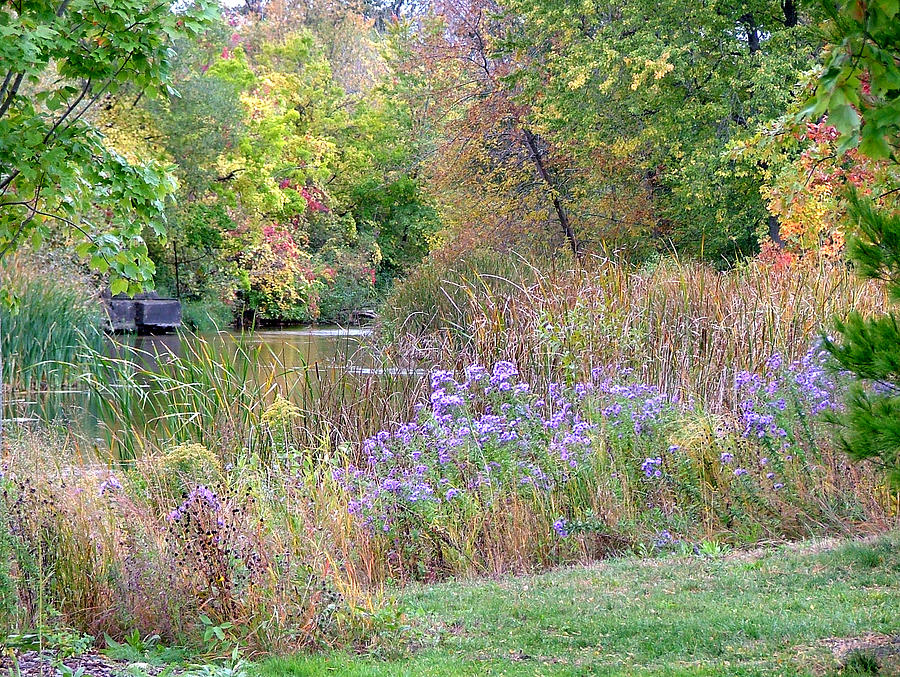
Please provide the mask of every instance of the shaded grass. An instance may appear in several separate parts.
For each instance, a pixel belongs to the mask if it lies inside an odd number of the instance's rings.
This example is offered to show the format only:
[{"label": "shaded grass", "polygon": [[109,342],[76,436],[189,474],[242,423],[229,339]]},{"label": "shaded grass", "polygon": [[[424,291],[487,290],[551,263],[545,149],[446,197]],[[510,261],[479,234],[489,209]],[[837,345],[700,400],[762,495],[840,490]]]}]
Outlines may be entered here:
[{"label": "shaded grass", "polygon": [[259,665],[259,675],[465,675],[825,675],[839,666],[821,639],[873,633],[900,633],[900,539],[896,533],[873,542],[856,542],[825,553],[784,547],[754,557],[739,554],[720,559],[676,558],[653,560],[618,559],[591,567],[568,568],[537,576],[438,585],[409,589],[401,600],[407,628],[403,633],[403,654],[384,659],[333,654],[324,656],[272,659]]}]

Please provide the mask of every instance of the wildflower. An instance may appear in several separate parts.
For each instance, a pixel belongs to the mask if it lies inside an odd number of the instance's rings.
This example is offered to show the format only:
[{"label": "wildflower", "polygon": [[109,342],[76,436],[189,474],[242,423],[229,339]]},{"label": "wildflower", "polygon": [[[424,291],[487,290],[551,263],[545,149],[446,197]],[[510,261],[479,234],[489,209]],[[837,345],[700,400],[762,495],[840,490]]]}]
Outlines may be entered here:
[{"label": "wildflower", "polygon": [[487,373],[484,367],[477,364],[472,364],[467,366],[464,371],[468,382],[472,383],[480,381]]},{"label": "wildflower", "polygon": [[431,373],[431,386],[434,391],[446,384],[451,383],[455,384],[452,372],[444,370],[436,370]]},{"label": "wildflower", "polygon": [[207,508],[217,511],[222,507],[214,492],[202,484],[194,488],[180,506],[169,513],[168,520],[172,522],[178,522],[192,505],[201,505],[206,504]]},{"label": "wildflower", "polygon": [[554,530],[560,538],[566,538],[569,534],[567,524],[565,518],[558,518],[552,525]]},{"label": "wildflower", "polygon": [[728,452],[723,452],[720,457],[721,464],[727,464],[731,463],[734,459],[734,455]]},{"label": "wildflower", "polygon": [[748,474],[748,470],[741,468],[736,468],[734,471],[734,475],[737,477],[743,476]]},{"label": "wildflower", "polygon": [[661,457],[657,457],[655,458],[646,458],[642,464],[641,469],[647,478],[654,477],[661,477],[662,473],[660,468],[662,461]]},{"label": "wildflower", "polygon": [[445,496],[445,501],[450,501],[454,498],[459,495],[460,492],[459,489],[451,488],[446,491]]},{"label": "wildflower", "polygon": [[117,478],[110,474],[107,479],[102,482],[99,488],[99,495],[103,496],[106,492],[119,491],[123,489],[122,485]]},{"label": "wildflower", "polygon": [[654,542],[654,546],[660,549],[672,544],[674,541],[672,534],[668,530],[664,530],[659,532]]},{"label": "wildflower", "polygon": [[780,483],[776,483],[773,485],[773,489],[778,490],[782,489],[784,486],[784,484],[779,482]]}]

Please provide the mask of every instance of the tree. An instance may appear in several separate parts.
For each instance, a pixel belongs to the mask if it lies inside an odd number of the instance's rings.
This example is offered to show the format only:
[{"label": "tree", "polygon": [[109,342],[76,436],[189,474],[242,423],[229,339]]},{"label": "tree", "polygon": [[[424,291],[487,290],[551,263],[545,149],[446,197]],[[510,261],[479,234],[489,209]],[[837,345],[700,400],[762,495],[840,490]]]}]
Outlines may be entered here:
[{"label": "tree", "polygon": [[[202,295],[193,283],[212,280],[205,272],[215,263],[231,277],[231,297],[239,300],[239,318],[292,322],[342,319],[373,300],[376,283],[393,277],[428,253],[428,236],[437,226],[434,210],[424,197],[418,180],[409,175],[413,167],[403,132],[410,118],[404,106],[393,104],[379,85],[382,60],[369,49],[341,51],[337,43],[373,46],[377,37],[370,22],[349,15],[333,21],[274,3],[266,7],[266,18],[235,19],[225,34],[203,36],[218,48],[206,50],[211,57],[182,65],[185,95],[154,110],[153,125],[162,155],[176,162],[185,192],[174,215],[170,252],[152,248],[162,276],[170,270],[177,244],[180,257],[200,259],[188,278],[188,302]],[[202,256],[213,235],[213,225],[222,238],[215,256]],[[203,127],[217,130],[197,133],[197,118],[215,123]],[[205,92],[220,92],[213,104]]]},{"label": "tree", "polygon": [[171,67],[170,83],[178,94],[149,99],[130,86],[105,97],[97,117],[98,127],[105,133],[107,144],[133,161],[153,161],[170,166],[179,186],[166,206],[166,225],[164,235],[160,236],[150,227],[145,226],[143,234],[154,269],[154,287],[162,293],[174,295],[182,301],[182,317],[185,324],[198,328],[230,322],[234,270],[221,256],[225,233],[234,226],[225,205],[218,199],[217,188],[228,184],[230,172],[220,173],[218,163],[221,156],[237,145],[243,135],[243,112],[236,87],[207,71],[223,52],[233,48],[235,30],[223,19],[207,26],[205,31],[194,40],[181,39],[177,45],[177,56]]},{"label": "tree", "polygon": [[847,225],[848,194],[851,190],[862,196],[878,197],[900,187],[900,166],[885,160],[876,160],[861,154],[855,147],[838,152],[838,148],[843,142],[840,134],[824,115],[819,122],[797,120],[799,106],[773,123],[764,125],[755,136],[734,147],[734,152],[744,160],[755,160],[762,169],[764,181],[760,189],[771,217],[778,226],[774,229],[763,223],[759,231],[761,260],[778,265],[819,264],[823,261],[842,261],[846,253],[844,245]]},{"label": "tree", "polygon": [[[573,254],[580,254],[579,232],[570,210],[571,192],[567,158],[532,126],[528,120],[529,104],[516,99],[518,87],[509,78],[528,56],[504,48],[519,30],[519,19],[494,0],[448,0],[434,3],[434,16],[417,24],[409,24],[395,38],[394,66],[399,87],[395,90],[416,111],[435,142],[427,164],[438,191],[448,196],[446,209],[462,229],[475,229],[477,239],[498,241],[531,237],[546,250],[548,243],[546,225],[561,237]],[[461,213],[454,215],[454,203]]]},{"label": "tree", "polygon": [[753,134],[757,126],[782,115],[793,98],[792,87],[816,59],[822,42],[815,24],[822,13],[817,7],[788,0],[723,1],[587,0],[560,3],[553,0],[504,0],[503,4],[518,16],[523,33],[510,47],[532,55],[519,71],[521,100],[531,102],[527,119],[553,147],[564,149],[573,165],[586,168],[582,191],[590,207],[578,208],[601,223],[643,222],[667,247],[673,245],[680,251],[724,262],[755,251],[757,231],[769,220],[759,190],[762,180],[759,168],[740,163],[726,152],[731,143]]},{"label": "tree", "polygon": [[161,230],[165,221],[164,205],[175,184],[164,168],[154,163],[132,164],[106,146],[86,115],[104,95],[129,84],[152,96],[168,83],[172,43],[177,36],[197,32],[210,10],[173,13],[166,4],[139,0],[113,0],[102,5],[88,0],[23,0],[5,2],[0,14],[0,60],[6,73],[0,85],[0,260],[28,238],[37,245],[54,227],[63,229],[97,270],[110,273],[113,292],[137,291],[151,280],[152,270],[141,235],[144,223]]},{"label": "tree", "polygon": [[167,86],[172,55],[171,46],[178,36],[196,34],[213,10],[194,5],[174,14],[167,3],[142,0],[107,0],[103,4],[88,0],[6,0],[0,8],[0,196],[0,262],[27,239],[37,246],[53,230],[61,230],[95,269],[109,274],[112,293],[140,291],[152,278],[152,267],[141,232],[145,223],[161,232],[165,219],[165,202],[176,186],[165,168],[154,163],[132,164],[107,147],[88,115],[105,94],[128,84],[151,96]]},{"label": "tree", "polygon": [[[815,95],[805,113],[815,115],[828,111],[828,118],[841,136],[840,151],[857,147],[860,154],[876,159],[884,159],[896,164],[900,159],[900,10],[896,0],[882,0],[866,3],[853,0],[834,6],[826,3],[834,28],[833,45]],[[895,312],[867,319],[855,311],[835,324],[840,341],[826,340],[826,346],[840,367],[858,377],[851,388],[843,415],[838,417],[840,443],[851,457],[871,460],[884,469],[893,485],[900,486],[900,320]],[[873,199],[851,196],[849,211],[853,228],[848,240],[848,254],[862,276],[884,282],[892,302],[900,303],[900,211],[896,191]]]},{"label": "tree", "polygon": [[[872,460],[885,470],[893,484],[900,487],[900,322],[894,312],[866,319],[856,312],[851,312],[848,317],[836,322],[836,329],[841,338],[840,344],[826,339],[826,346],[842,369],[852,372],[859,379],[852,384],[843,415],[837,418],[840,444],[852,458]],[[848,243],[849,254],[863,277],[884,281],[893,302],[900,302],[900,214],[876,208],[872,202],[854,198],[851,202],[851,214],[855,219],[856,228]]]}]

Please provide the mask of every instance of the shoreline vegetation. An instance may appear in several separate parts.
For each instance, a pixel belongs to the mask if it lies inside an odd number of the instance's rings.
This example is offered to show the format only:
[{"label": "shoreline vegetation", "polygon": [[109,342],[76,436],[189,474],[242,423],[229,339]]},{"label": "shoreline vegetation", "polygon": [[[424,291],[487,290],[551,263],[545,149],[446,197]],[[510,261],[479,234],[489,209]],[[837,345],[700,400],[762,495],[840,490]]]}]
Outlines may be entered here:
[{"label": "shoreline vegetation", "polygon": [[[880,532],[895,528],[899,502],[869,465],[850,463],[832,444],[826,415],[839,407],[847,376],[829,370],[818,329],[845,306],[877,314],[887,301],[875,285],[859,282],[841,267],[775,269],[755,264],[727,272],[677,260],[639,267],[599,262],[593,267],[547,272],[540,261],[503,262],[483,257],[443,266],[437,259],[395,289],[376,334],[386,365],[415,364],[429,368],[400,377],[389,369],[323,375],[307,368],[285,369],[248,343],[225,355],[197,336],[189,352],[147,367],[84,345],[65,372],[98,396],[101,438],[93,443],[61,430],[8,433],[3,470],[3,561],[0,590],[6,633],[50,625],[122,644],[130,635],[157,636],[164,645],[235,647],[252,656],[334,648],[364,652],[397,622],[394,586],[531,572],[625,555],[716,554],[766,543]],[[392,309],[408,308],[405,321]]]},{"label": "shoreline vegetation", "polygon": [[[851,677],[900,672],[900,1],[492,0],[102,0],[13,0],[0,10],[0,677],[277,677],[295,675],[701,675]],[[179,300],[186,333],[145,344],[104,335],[99,299],[152,291]],[[374,315],[373,332],[324,344],[264,336],[261,326],[360,320]]]}]

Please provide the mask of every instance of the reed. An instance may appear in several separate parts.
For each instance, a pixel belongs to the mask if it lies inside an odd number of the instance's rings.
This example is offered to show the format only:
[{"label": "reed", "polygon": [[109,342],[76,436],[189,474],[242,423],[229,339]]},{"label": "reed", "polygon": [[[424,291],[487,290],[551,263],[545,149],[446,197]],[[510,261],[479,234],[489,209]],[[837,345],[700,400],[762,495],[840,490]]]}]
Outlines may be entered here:
[{"label": "reed", "polygon": [[492,363],[498,360],[512,360],[531,381],[545,382],[560,377],[572,379],[587,374],[594,366],[615,364],[636,369],[642,379],[669,393],[694,399],[714,411],[728,410],[732,395],[732,376],[737,370],[757,370],[773,352],[781,352],[789,361],[799,356],[829,328],[834,317],[854,308],[866,314],[886,307],[885,293],[878,285],[859,281],[845,266],[825,265],[778,269],[754,263],[724,273],[699,263],[664,260],[653,266],[636,267],[603,259],[588,260],[581,268],[482,253],[471,258],[449,263],[434,260],[403,282],[385,305],[383,335],[403,353],[440,364]]},{"label": "reed", "polygon": [[341,543],[349,543],[350,520],[325,472],[317,472],[300,485],[295,475],[274,471],[247,454],[235,459],[235,470],[212,477],[195,465],[172,463],[185,455],[176,447],[112,469],[74,447],[71,440],[44,435],[21,434],[8,441],[0,485],[0,626],[4,632],[69,628],[98,637],[109,636],[120,641],[132,632],[214,653],[222,648],[204,639],[204,615],[217,625],[232,624],[227,639],[253,651],[285,651],[331,644],[370,634],[373,614],[381,605],[378,587],[345,572]]},{"label": "reed", "polygon": [[120,345],[113,356],[97,349],[88,349],[79,356],[79,364],[90,366],[81,373],[80,382],[92,395],[91,400],[107,449],[117,458],[131,459],[176,443],[195,442],[208,446],[227,460],[244,451],[265,456],[271,440],[262,416],[278,397],[289,400],[298,411],[287,436],[294,448],[358,447],[364,439],[392,421],[400,420],[411,413],[423,376],[415,370],[399,367],[385,357],[372,357],[374,366],[363,371],[353,368],[347,355],[342,364],[324,366],[316,362],[308,363],[298,349],[292,355],[279,354],[248,340],[247,334],[222,340],[188,333],[182,339],[183,355],[165,351],[154,353]]},{"label": "reed", "polygon": [[50,274],[33,262],[17,257],[3,267],[0,276],[3,286],[9,290],[14,298],[13,306],[0,305],[0,348],[3,354],[2,380],[6,386],[25,393],[36,390],[62,386],[72,377],[70,366],[85,345],[98,350],[102,345],[101,307],[98,299],[94,297],[87,287],[60,271],[54,271]]},{"label": "reed", "polygon": [[365,642],[382,617],[384,583],[537,569],[627,550],[650,553],[711,541],[738,544],[886,528],[896,524],[897,499],[868,467],[850,464],[831,444],[819,411],[839,405],[842,386],[810,347],[832,316],[853,307],[869,313],[884,305],[883,291],[836,267],[777,270],[751,265],[722,274],[700,264],[665,261],[643,269],[598,260],[580,268],[486,255],[447,263],[435,260],[398,288],[385,310],[378,347],[368,346],[371,368],[358,370],[359,356],[323,366],[298,353],[274,353],[243,335],[233,338],[184,335],[182,353],[82,347],[68,367],[92,397],[103,438],[99,457],[76,438],[12,440],[5,459],[0,546],[9,568],[0,567],[0,603],[6,604],[10,626],[27,627],[46,601],[65,623],[92,634],[158,633],[175,641],[199,642],[200,612],[234,624],[235,640],[259,650]]}]

